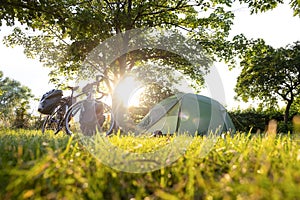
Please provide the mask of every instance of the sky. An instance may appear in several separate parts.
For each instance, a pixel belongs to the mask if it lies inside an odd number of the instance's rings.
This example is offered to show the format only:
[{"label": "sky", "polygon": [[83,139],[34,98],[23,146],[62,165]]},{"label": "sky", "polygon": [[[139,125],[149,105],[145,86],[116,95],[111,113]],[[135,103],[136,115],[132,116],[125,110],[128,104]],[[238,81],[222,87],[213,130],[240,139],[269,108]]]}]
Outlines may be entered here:
[{"label": "sky", "polygon": [[[293,13],[288,4],[280,5],[275,9],[264,13],[260,13],[256,15],[251,15],[245,5],[240,5],[233,9],[235,16],[234,26],[232,26],[231,35],[232,36],[242,33],[248,38],[263,38],[267,44],[271,45],[276,48],[283,47],[300,39],[300,17],[293,17]],[[54,87],[49,81],[48,74],[50,70],[44,67],[38,60],[32,59],[28,59],[23,53],[23,48],[19,46],[13,48],[7,47],[0,41],[0,70],[4,72],[4,76],[18,81],[22,84],[30,88],[35,96],[39,98],[46,92]],[[236,79],[240,72],[239,67],[229,71],[225,64],[221,63],[216,63],[215,66],[217,71],[220,76],[225,95],[225,99],[218,100],[229,109],[233,109],[239,107],[244,108],[254,104],[252,103],[236,102],[233,97],[235,96],[234,89]],[[11,32],[11,27],[1,27],[0,36],[0,40]],[[211,91],[207,90],[200,94],[211,96]],[[38,103],[34,104],[32,110],[36,109]]]}]

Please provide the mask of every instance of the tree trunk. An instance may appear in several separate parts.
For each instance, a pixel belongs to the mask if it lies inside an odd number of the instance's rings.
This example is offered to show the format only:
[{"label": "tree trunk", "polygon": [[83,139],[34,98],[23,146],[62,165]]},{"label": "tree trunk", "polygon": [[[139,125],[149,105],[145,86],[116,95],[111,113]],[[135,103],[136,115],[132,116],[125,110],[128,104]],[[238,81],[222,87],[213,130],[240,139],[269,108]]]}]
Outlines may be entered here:
[{"label": "tree trunk", "polygon": [[289,113],[291,106],[293,102],[291,99],[290,101],[288,101],[285,111],[284,117],[284,121],[285,125],[287,125],[289,117]]}]

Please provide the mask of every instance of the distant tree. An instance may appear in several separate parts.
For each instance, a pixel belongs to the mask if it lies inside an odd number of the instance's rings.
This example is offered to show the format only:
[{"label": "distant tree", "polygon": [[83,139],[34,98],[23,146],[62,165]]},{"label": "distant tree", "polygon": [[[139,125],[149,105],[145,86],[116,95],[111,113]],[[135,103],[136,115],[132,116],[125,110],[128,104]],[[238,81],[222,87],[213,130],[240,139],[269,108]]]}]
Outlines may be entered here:
[{"label": "distant tree", "polygon": [[28,114],[28,110],[30,107],[28,101],[23,101],[19,106],[15,108],[14,115],[15,115],[12,123],[12,127],[15,128],[31,128],[31,123],[30,125],[31,117],[29,113]]},{"label": "distant tree", "polygon": [[237,96],[246,101],[250,98],[259,100],[266,104],[276,104],[278,100],[282,100],[286,102],[286,106],[284,116],[284,122],[288,123],[290,109],[295,100],[300,97],[300,42],[296,42],[292,45],[289,45],[285,48],[281,48],[275,49],[268,45],[267,46],[263,40],[256,40],[251,42],[247,49],[243,53],[240,64],[243,69],[237,80],[237,84],[235,89]]},{"label": "distant tree", "polygon": [[22,86],[19,82],[3,76],[3,72],[1,70],[0,72],[0,121],[2,125],[12,125],[14,119],[23,118],[25,121],[24,117],[26,113],[26,109],[28,108],[30,98],[33,97],[29,88],[25,86]]}]

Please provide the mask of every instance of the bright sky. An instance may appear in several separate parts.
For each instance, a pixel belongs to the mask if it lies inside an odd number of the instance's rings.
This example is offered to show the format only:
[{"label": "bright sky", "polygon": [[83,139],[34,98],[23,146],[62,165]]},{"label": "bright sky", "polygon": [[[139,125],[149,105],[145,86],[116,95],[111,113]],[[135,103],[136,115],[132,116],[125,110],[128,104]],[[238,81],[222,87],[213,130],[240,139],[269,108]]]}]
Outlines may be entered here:
[{"label": "bright sky", "polygon": [[[234,26],[232,28],[232,35],[243,33],[247,38],[263,38],[266,42],[274,47],[278,47],[285,46],[294,42],[300,39],[300,17],[293,17],[292,11],[288,5],[280,5],[275,9],[266,13],[260,13],[257,15],[249,15],[249,11],[246,7],[239,6],[234,12],[236,17]],[[36,96],[39,97],[47,91],[53,88],[53,85],[49,84],[47,75],[49,70],[36,60],[28,59],[23,53],[22,47],[9,48],[5,46],[0,42],[0,53],[1,57],[0,62],[0,70],[3,71],[5,77],[9,77],[18,81],[22,84],[29,87]],[[237,107],[239,105],[243,107],[251,105],[234,101],[233,98],[235,94],[233,89],[240,70],[235,69],[229,72],[224,64],[216,64],[216,67],[220,75],[225,92],[225,102],[220,102],[226,105],[229,109]],[[11,32],[11,28],[1,27],[0,36],[0,40]],[[210,96],[209,91],[202,93]]]}]

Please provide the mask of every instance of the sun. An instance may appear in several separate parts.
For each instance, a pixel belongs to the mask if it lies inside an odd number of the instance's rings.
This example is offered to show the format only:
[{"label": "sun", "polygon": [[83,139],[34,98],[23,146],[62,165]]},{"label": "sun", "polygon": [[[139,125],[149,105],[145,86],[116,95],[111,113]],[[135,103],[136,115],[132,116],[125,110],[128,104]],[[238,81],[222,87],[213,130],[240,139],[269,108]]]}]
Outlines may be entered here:
[{"label": "sun", "polygon": [[127,76],[127,77],[123,79],[120,81],[115,89],[115,92],[118,96],[122,102],[125,107],[136,107],[140,105],[140,97],[144,90],[142,83],[140,81],[136,80],[136,78],[132,76]]}]

